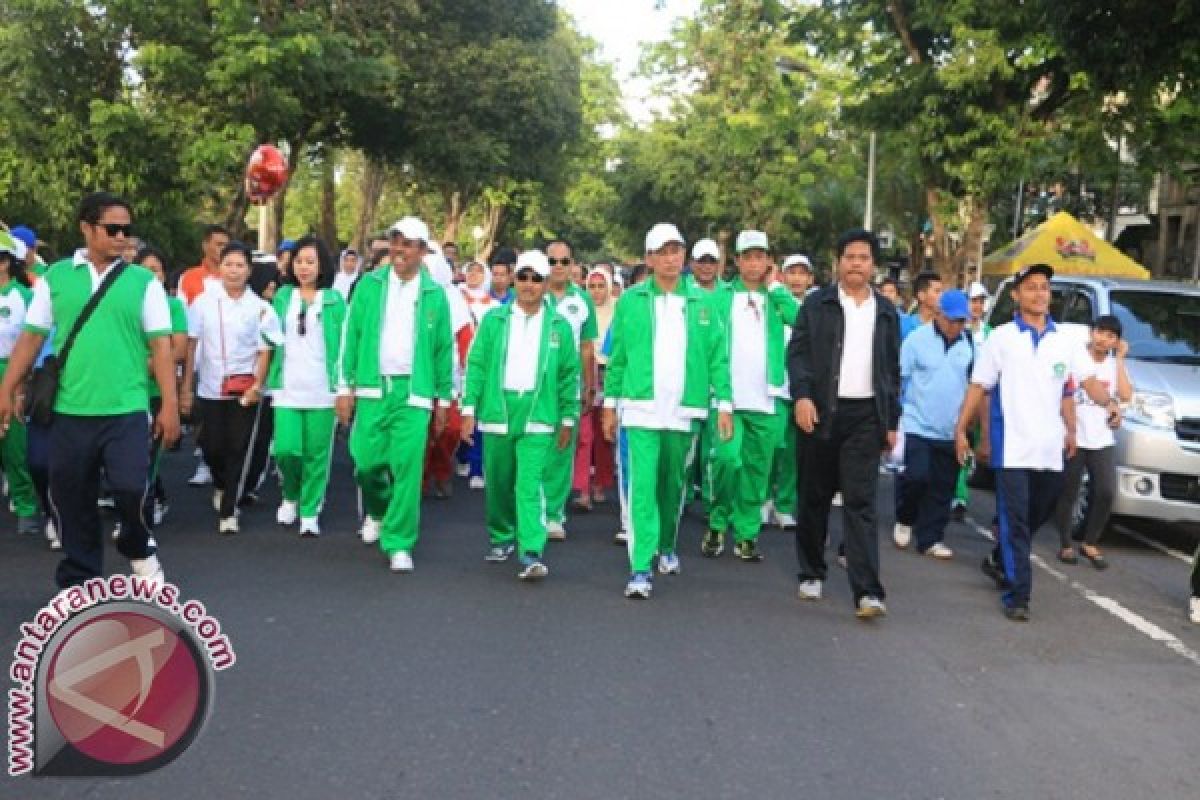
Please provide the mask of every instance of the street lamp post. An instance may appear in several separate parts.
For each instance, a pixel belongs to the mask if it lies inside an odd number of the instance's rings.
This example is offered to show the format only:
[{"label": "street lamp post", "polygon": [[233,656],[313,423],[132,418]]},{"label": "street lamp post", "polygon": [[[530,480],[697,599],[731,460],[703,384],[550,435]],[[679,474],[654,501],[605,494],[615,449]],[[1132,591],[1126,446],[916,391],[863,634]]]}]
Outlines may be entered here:
[{"label": "street lamp post", "polygon": [[869,148],[868,167],[867,188],[864,219],[864,229],[873,230],[873,212],[876,163],[876,132],[872,131],[869,137]]}]

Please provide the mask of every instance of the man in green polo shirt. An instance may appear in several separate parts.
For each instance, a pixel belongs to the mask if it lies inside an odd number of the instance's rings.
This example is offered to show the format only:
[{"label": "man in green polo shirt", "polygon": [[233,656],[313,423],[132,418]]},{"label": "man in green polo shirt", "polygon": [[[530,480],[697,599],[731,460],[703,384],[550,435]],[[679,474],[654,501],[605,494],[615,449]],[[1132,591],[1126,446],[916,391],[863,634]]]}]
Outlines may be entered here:
[{"label": "man in green polo shirt", "polygon": [[53,264],[36,285],[26,322],[0,386],[0,428],[6,431],[18,408],[16,392],[48,335],[54,334],[53,349],[58,354],[84,307],[106,279],[112,278],[109,289],[77,335],[60,377],[50,435],[49,494],[65,555],[55,574],[59,588],[79,585],[103,573],[103,539],[97,505],[100,469],[104,470],[122,525],[116,548],[131,561],[132,574],[160,582],[165,578],[141,512],[149,474],[149,380],[144,363],[148,346],[162,400],[153,433],[169,445],[179,437],[179,420],[170,337],[171,324],[165,291],[148,269],[126,265],[120,257],[132,232],[130,205],[106,191],[84,197],[77,218],[86,246],[71,257]]}]

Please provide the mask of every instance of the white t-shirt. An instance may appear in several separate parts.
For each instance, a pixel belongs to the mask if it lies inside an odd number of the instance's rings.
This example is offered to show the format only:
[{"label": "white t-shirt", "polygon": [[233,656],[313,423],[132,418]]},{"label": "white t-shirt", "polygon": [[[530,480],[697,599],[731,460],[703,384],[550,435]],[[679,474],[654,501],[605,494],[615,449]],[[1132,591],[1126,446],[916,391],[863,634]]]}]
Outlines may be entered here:
[{"label": "white t-shirt", "polygon": [[[283,352],[275,356],[283,358],[281,388],[273,392],[274,406],[290,408],[332,408],[335,404],[335,393],[331,391],[326,362],[325,338],[323,329],[321,296],[319,292],[306,308],[298,290],[293,292],[286,314]],[[301,336],[298,322],[303,307],[305,332]]]},{"label": "white t-shirt", "polygon": [[873,291],[869,293],[868,298],[860,305],[839,286],[838,292],[844,318],[844,334],[837,394],[839,398],[854,399],[870,398],[874,396],[872,373],[876,303]]},{"label": "white t-shirt", "polygon": [[[653,363],[654,398],[647,401],[625,400],[621,402],[620,416],[622,425],[628,427],[685,432],[691,432],[693,418],[686,415],[681,407],[683,398],[687,347],[686,300],[681,296],[671,293],[655,296],[654,301],[655,325]],[[637,369],[646,366],[630,364],[627,368]]]},{"label": "white t-shirt", "polygon": [[774,403],[769,394],[767,366],[767,351],[765,315],[769,311],[766,296],[751,292],[735,292],[732,300],[731,317],[731,350],[734,355],[731,361],[733,388],[733,402],[735,410],[765,413],[774,413]]},{"label": "white t-shirt", "polygon": [[420,283],[419,274],[409,281],[402,281],[390,267],[387,274],[387,293],[384,318],[381,328],[379,365],[381,376],[411,376],[413,358],[417,300]]},{"label": "white t-shirt", "polygon": [[[272,308],[248,287],[237,300],[230,297],[222,285],[208,287],[188,309],[188,336],[198,342],[196,361],[197,381],[197,396],[204,399],[223,399],[220,389],[224,376],[255,373],[258,352],[271,349],[268,340],[280,336],[278,320]],[[222,354],[222,340],[224,344],[224,358]]]},{"label": "white t-shirt", "polygon": [[504,378],[504,391],[527,392],[536,388],[537,373],[545,314],[542,306],[534,315],[528,316],[519,306],[513,305],[508,332]]},{"label": "white t-shirt", "polygon": [[22,331],[27,309],[25,299],[20,290],[10,283],[5,290],[0,290],[0,358],[8,360]]},{"label": "white t-shirt", "polygon": [[[1107,425],[1108,413],[1105,408],[1095,404],[1081,386],[1076,391],[1076,432],[1077,446],[1082,449],[1096,450],[1115,445],[1114,431]],[[1103,362],[1096,362],[1090,352],[1084,352],[1080,358],[1079,372],[1082,373],[1089,360],[1094,366],[1092,374],[1108,391],[1110,397],[1117,397],[1117,371],[1116,360],[1112,355],[1108,355]],[[1076,374],[1076,380],[1081,383],[1090,377],[1086,374]]]}]

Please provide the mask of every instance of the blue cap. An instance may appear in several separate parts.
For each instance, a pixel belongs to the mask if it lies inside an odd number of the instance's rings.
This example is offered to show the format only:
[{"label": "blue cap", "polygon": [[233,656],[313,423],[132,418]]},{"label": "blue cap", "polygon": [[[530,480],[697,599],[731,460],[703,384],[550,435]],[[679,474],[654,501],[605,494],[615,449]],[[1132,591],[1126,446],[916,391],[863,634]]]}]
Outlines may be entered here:
[{"label": "blue cap", "polygon": [[13,237],[22,241],[30,250],[35,249],[37,242],[37,236],[35,231],[27,226],[22,225],[11,229],[9,232]]},{"label": "blue cap", "polygon": [[942,293],[939,302],[940,310],[949,320],[964,320],[969,319],[969,302],[966,294],[960,290],[954,289]]},{"label": "blue cap", "polygon": [[295,240],[289,239],[284,239],[277,248],[277,252],[292,252],[295,250],[296,244]]}]

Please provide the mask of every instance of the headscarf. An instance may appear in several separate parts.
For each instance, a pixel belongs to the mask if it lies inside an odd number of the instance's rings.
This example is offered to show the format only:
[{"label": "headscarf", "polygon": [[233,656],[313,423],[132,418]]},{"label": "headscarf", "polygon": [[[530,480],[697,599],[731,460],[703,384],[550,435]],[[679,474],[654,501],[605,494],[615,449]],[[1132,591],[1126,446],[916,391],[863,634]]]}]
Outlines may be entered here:
[{"label": "headscarf", "polygon": [[[611,324],[616,305],[616,299],[613,294],[614,283],[613,278],[606,269],[594,268],[587,273],[585,280],[585,287],[590,284],[593,276],[600,275],[605,282],[608,292],[606,303],[595,305],[599,341],[604,341],[606,337]],[[606,359],[598,353],[597,360],[601,363],[606,363]]]}]

